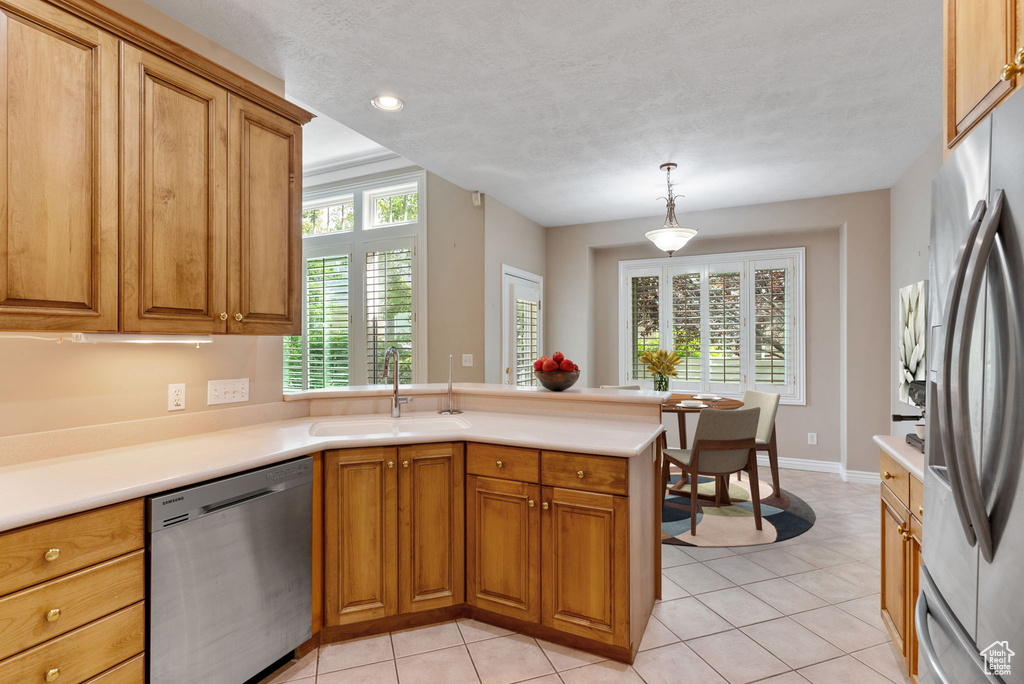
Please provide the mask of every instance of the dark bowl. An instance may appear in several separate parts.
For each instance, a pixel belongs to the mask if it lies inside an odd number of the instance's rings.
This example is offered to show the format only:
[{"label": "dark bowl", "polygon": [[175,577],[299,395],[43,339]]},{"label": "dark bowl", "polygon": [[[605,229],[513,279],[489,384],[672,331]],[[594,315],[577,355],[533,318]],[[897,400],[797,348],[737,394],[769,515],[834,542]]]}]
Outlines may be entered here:
[{"label": "dark bowl", "polygon": [[573,386],[578,380],[580,375],[580,371],[535,371],[534,374],[542,386],[551,391],[563,391]]}]

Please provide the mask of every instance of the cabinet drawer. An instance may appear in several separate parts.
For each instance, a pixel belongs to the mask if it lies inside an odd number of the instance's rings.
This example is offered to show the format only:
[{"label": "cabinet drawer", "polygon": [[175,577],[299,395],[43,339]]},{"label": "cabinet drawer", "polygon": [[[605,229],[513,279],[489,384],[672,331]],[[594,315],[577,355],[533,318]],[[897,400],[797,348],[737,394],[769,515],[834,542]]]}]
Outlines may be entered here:
[{"label": "cabinet drawer", "polygon": [[143,599],[145,577],[144,552],[140,550],[131,554],[19,592],[0,599],[0,660],[89,623]]},{"label": "cabinet drawer", "polygon": [[467,471],[469,474],[534,483],[540,482],[540,455],[538,451],[520,448],[480,444],[469,444],[467,455]]},{"label": "cabinet drawer", "polygon": [[140,654],[121,664],[89,680],[85,684],[142,684],[145,680],[145,654]]},{"label": "cabinet drawer", "polygon": [[923,541],[923,527],[921,522],[915,517],[910,517],[910,531],[919,541]]},{"label": "cabinet drawer", "polygon": [[0,596],[52,579],[142,548],[144,544],[143,503],[140,499],[0,534]]},{"label": "cabinet drawer", "polygon": [[142,652],[144,648],[145,609],[143,601],[139,603],[0,662],[0,682],[44,682],[46,673],[57,669],[56,677],[60,684],[79,684]]},{"label": "cabinet drawer", "polygon": [[628,493],[628,463],[626,459],[610,457],[543,451],[541,457],[542,484],[549,486],[625,495]]},{"label": "cabinet drawer", "polygon": [[911,475],[909,479],[910,491],[910,504],[909,508],[912,515],[916,517],[920,520],[923,520],[923,483],[915,477]]},{"label": "cabinet drawer", "polygon": [[908,471],[883,450],[880,461],[880,474],[883,484],[893,492],[906,509],[910,507],[910,479]]}]

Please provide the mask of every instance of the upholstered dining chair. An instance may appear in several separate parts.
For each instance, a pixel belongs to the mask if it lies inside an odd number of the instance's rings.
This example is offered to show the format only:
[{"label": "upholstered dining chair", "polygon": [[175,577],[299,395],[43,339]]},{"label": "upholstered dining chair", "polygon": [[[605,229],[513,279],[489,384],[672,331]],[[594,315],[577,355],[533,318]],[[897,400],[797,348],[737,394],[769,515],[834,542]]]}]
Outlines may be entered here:
[{"label": "upholstered dining chair", "polygon": [[690,483],[690,501],[691,535],[696,535],[697,489],[700,474],[716,476],[716,505],[720,505],[723,488],[728,503],[728,476],[735,471],[747,470],[750,480],[750,490],[756,529],[760,531],[762,526],[756,457],[756,438],[761,408],[756,407],[731,410],[704,409],[700,412],[692,447],[688,449],[663,448],[662,492],[665,498],[670,464],[674,464],[681,469],[683,478],[688,478]]},{"label": "upholstered dining chair", "polygon": [[767,451],[772,479],[773,495],[777,497],[781,496],[775,424],[780,398],[779,394],[769,393],[751,390],[745,390],[742,401],[745,407],[759,407],[761,410],[755,442],[757,451]]},{"label": "upholstered dining chair", "polygon": [[642,386],[638,385],[601,385],[600,388],[603,389],[609,389],[632,390],[640,390]]}]

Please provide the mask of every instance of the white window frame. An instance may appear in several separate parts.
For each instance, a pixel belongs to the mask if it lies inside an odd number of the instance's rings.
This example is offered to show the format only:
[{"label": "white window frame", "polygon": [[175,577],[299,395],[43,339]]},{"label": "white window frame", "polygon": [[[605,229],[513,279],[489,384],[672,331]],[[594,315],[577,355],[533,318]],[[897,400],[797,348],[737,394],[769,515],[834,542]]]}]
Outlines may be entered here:
[{"label": "white window frame", "polygon": [[[302,211],[332,206],[351,196],[353,201],[354,230],[307,236],[302,237],[302,293],[303,311],[302,342],[303,384],[307,359],[306,278],[308,259],[347,254],[349,259],[349,385],[372,384],[373,379],[366,377],[366,321],[365,304],[366,252],[408,247],[413,249],[413,383],[425,383],[427,375],[427,238],[427,192],[425,171],[394,176],[354,183],[346,182],[316,186],[304,192]],[[384,194],[394,194],[395,188],[418,193],[418,220],[372,226],[371,199]],[[286,393],[306,390],[285,389]]]},{"label": "white window frame", "polygon": [[[619,261],[619,384],[638,384],[653,389],[653,379],[632,379],[632,320],[631,277],[660,275],[659,306],[659,340],[671,339],[672,310],[671,305],[671,279],[674,274],[701,272],[702,358],[708,358],[707,326],[708,274],[738,267],[741,283],[741,380],[737,387],[710,383],[706,365],[700,383],[686,383],[670,378],[670,389],[679,392],[715,392],[725,397],[740,398],[746,388],[782,394],[779,403],[791,405],[806,405],[806,366],[805,247],[624,261]],[[777,385],[756,385],[755,333],[754,318],[755,307],[753,275],[755,269],[770,268],[773,263],[787,263],[792,261],[794,268],[790,321],[791,384],[782,393]]]},{"label": "white window frame", "polygon": [[390,223],[378,223],[374,205],[378,199],[407,195],[417,192],[417,182],[396,184],[385,187],[376,187],[372,190],[362,193],[363,215],[368,219],[363,226],[363,230],[374,230],[387,229],[399,226],[417,224],[422,217],[421,202],[423,198],[422,193],[418,199],[417,219]]}]

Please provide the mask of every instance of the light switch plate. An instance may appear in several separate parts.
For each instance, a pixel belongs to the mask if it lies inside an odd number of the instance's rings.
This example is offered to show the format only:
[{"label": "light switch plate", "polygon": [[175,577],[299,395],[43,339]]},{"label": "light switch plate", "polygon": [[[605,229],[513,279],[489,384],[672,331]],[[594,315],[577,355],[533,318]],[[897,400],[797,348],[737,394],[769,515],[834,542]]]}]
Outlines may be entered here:
[{"label": "light switch plate", "polygon": [[473,354],[462,354],[462,367],[472,367],[474,363]]},{"label": "light switch plate", "polygon": [[185,395],[186,387],[184,383],[179,383],[175,384],[168,384],[168,411],[179,411],[185,409]]},{"label": "light switch plate", "polygon": [[208,405],[247,402],[249,401],[249,378],[239,378],[241,379],[217,380],[212,380],[208,382]]}]

